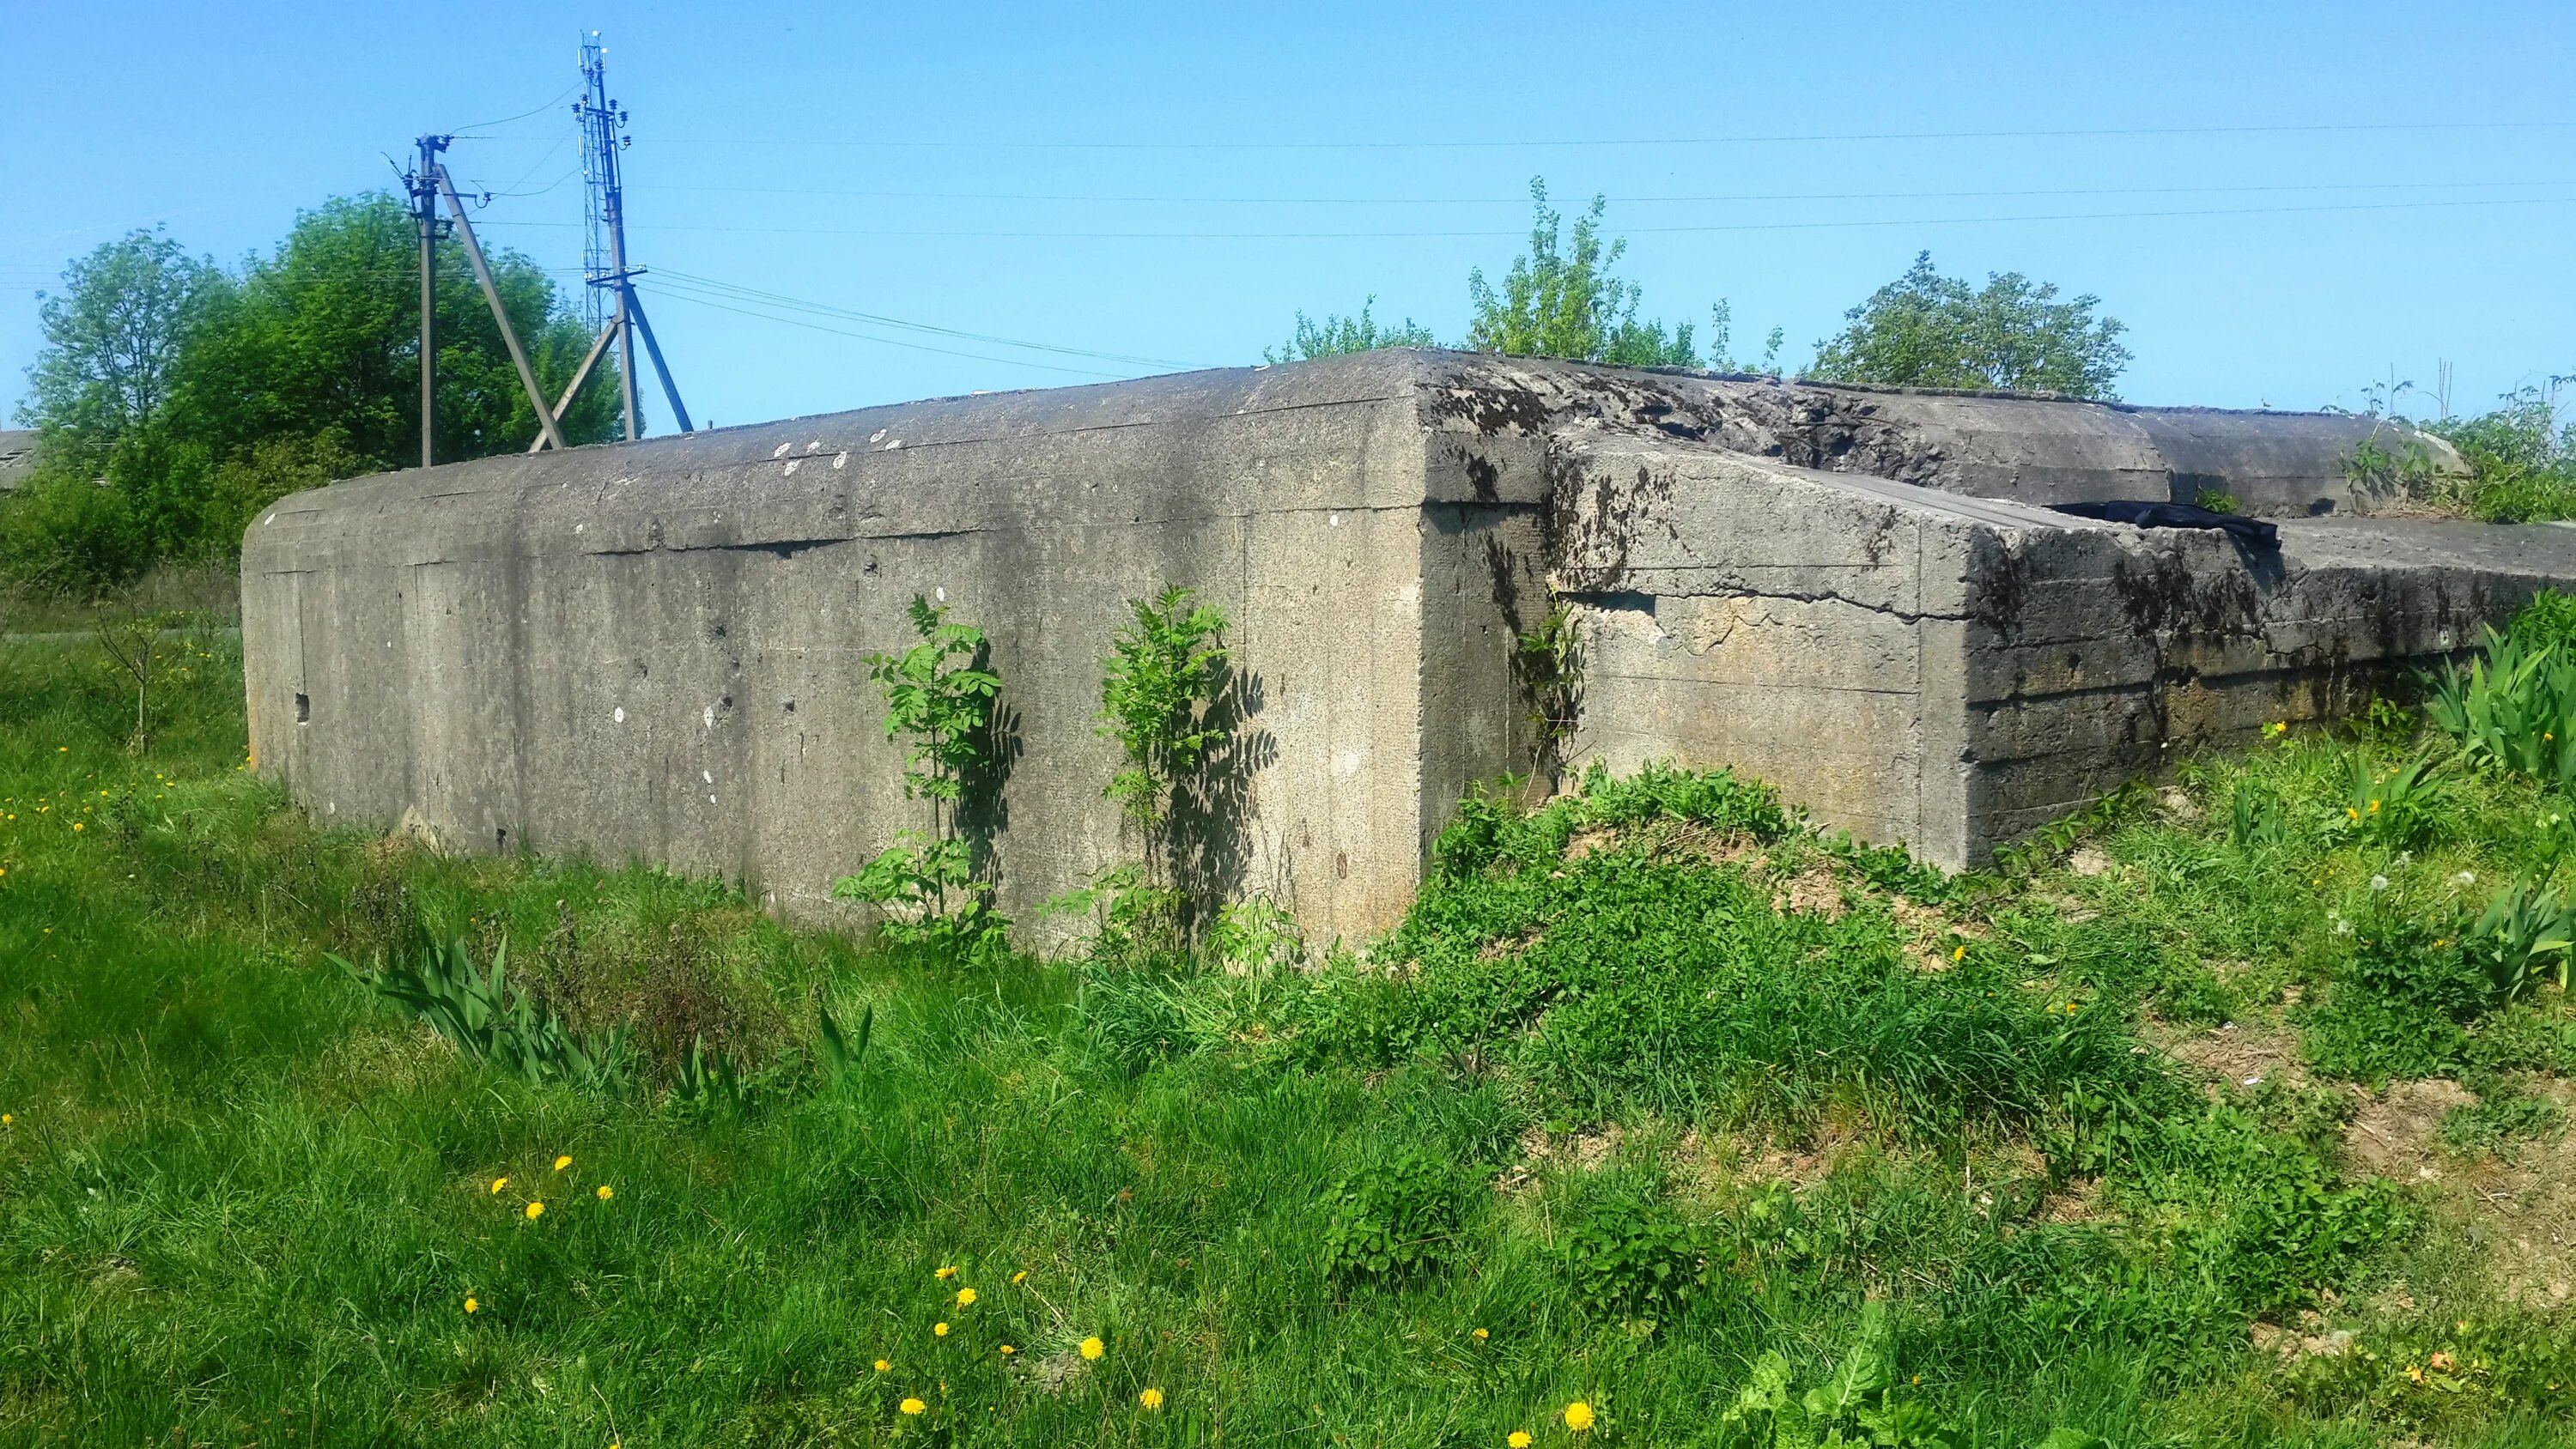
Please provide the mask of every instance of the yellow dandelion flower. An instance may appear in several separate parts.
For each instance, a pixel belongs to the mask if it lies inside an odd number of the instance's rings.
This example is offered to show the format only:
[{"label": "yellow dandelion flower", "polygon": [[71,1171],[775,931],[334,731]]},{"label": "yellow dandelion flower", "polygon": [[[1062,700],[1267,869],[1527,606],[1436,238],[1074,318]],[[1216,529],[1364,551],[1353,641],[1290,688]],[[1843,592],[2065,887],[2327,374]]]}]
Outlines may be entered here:
[{"label": "yellow dandelion flower", "polygon": [[554,1160],[553,1171],[560,1172],[566,1170],[571,1164],[573,1159],[568,1155],[560,1155]]},{"label": "yellow dandelion flower", "polygon": [[1490,1335],[1489,1330],[1481,1326],[1472,1331],[1472,1336],[1479,1341],[1489,1340]]},{"label": "yellow dandelion flower", "polygon": [[1147,1387],[1139,1393],[1139,1403],[1148,1410],[1155,1410],[1160,1408],[1165,1400],[1162,1391],[1154,1387]]},{"label": "yellow dandelion flower", "polygon": [[977,1300],[977,1292],[971,1287],[961,1287],[955,1295],[955,1302],[959,1308],[972,1306]]},{"label": "yellow dandelion flower", "polygon": [[75,832],[79,832],[85,830],[85,824],[80,822],[74,822],[72,828]]},{"label": "yellow dandelion flower", "polygon": [[525,1217],[532,1221],[542,1216],[545,1211],[545,1204],[541,1201],[532,1200],[526,1206],[524,1213]]},{"label": "yellow dandelion flower", "polygon": [[1964,954],[1964,945],[1954,948],[1951,959],[1955,963],[1963,960]]},{"label": "yellow dandelion flower", "polygon": [[469,1295],[463,1299],[463,1311],[468,1314],[473,1314],[479,1310],[479,1302],[474,1296]]},{"label": "yellow dandelion flower", "polygon": [[943,1266],[936,1270],[934,1276],[938,1279],[944,1280],[954,1277],[959,1270],[953,1266]]},{"label": "yellow dandelion flower", "polygon": [[1507,1436],[1507,1444],[1510,1449],[1528,1449],[1533,1442],[1532,1437],[1528,1432],[1516,1429]]},{"label": "yellow dandelion flower", "polygon": [[874,1370],[879,1373],[889,1372],[891,1367],[890,1361],[881,1358],[874,1361]]},{"label": "yellow dandelion flower", "polygon": [[497,1195],[503,1191],[509,1181],[508,1177],[502,1176],[494,1178],[490,1185],[490,1194]]},{"label": "yellow dandelion flower", "polygon": [[916,1397],[907,1397],[901,1401],[898,1407],[903,1414],[911,1416],[919,1416],[926,1412],[926,1405],[922,1400]]},{"label": "yellow dandelion flower", "polygon": [[2372,813],[2377,813],[2381,807],[2381,801],[2374,799],[2369,802],[2368,810]]},{"label": "yellow dandelion flower", "polygon": [[1028,1275],[1026,1270],[1015,1272],[1010,1281],[1015,1285],[1023,1283]]},{"label": "yellow dandelion flower", "polygon": [[2360,818],[2359,812],[2351,807],[2347,807],[2347,815],[2349,820],[2356,821]]},{"label": "yellow dandelion flower", "polygon": [[1016,1348],[1011,1344],[1005,1343],[999,1346],[999,1354],[1006,1357],[1013,1355],[1017,1352]]},{"label": "yellow dandelion flower", "polygon": [[1578,1400],[1569,1404],[1563,1412],[1563,1420],[1570,1431],[1579,1433],[1587,1431],[1593,1427],[1596,1421],[1594,1410],[1587,1402]]},{"label": "yellow dandelion flower", "polygon": [[949,1335],[951,1325],[942,1321],[934,1324],[933,1332],[935,1337],[944,1337]]},{"label": "yellow dandelion flower", "polygon": [[2411,1381],[2419,1385],[2424,1382],[2424,1372],[2420,1366],[2409,1365],[2405,1371],[2406,1377]]},{"label": "yellow dandelion flower", "polygon": [[595,1195],[599,1200],[604,1201],[612,1199],[614,1195],[612,1187],[607,1184],[601,1184],[595,1190]]},{"label": "yellow dandelion flower", "polygon": [[1087,1360],[1097,1360],[1103,1357],[1106,1350],[1102,1340],[1095,1335],[1082,1340],[1078,1347],[1080,1355]]},{"label": "yellow dandelion flower", "polygon": [[7,1113],[0,1113],[0,1127],[14,1125],[14,1115]]}]

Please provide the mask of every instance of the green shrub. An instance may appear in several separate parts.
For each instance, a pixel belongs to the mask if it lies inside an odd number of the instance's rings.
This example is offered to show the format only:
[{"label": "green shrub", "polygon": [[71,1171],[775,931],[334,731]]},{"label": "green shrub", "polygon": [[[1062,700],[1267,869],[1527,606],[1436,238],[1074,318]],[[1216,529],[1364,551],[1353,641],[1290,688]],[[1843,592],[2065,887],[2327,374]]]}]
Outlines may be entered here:
[{"label": "green shrub", "polygon": [[2353,955],[2342,965],[2324,1003],[2307,1018],[2303,1035],[2310,1063],[2326,1075],[2359,1080],[2427,1076],[2454,1068],[2464,1058],[2466,1028],[2494,1005],[2493,982],[2453,934],[2437,934],[2437,928],[2380,909],[2368,921],[2353,923],[2358,938]]},{"label": "green shrub", "polygon": [[[1777,1350],[1767,1351],[1754,1361],[1748,1381],[1722,1416],[1721,1424],[1733,1433],[1728,1441],[1764,1449],[1838,1449],[1871,1445],[1891,1449],[1952,1449],[1962,1442],[1959,1433],[1925,1405],[1898,1393],[1894,1337],[1884,1302],[1872,1300],[1863,1306],[1858,1335],[1834,1369],[1800,1393],[1790,1358]],[[2096,1437],[2062,1429],[2051,1432],[2041,1449],[2089,1449],[2101,1443]]]},{"label": "green shrub", "polygon": [[0,580],[32,593],[86,600],[133,582],[154,559],[150,534],[122,491],[82,478],[57,474],[38,478],[14,495],[0,498]]},{"label": "green shrub", "polygon": [[2531,648],[2576,646],[2576,596],[2551,589],[2542,589],[2516,617],[2509,628],[2512,636]]},{"label": "green shrub", "polygon": [[1417,1148],[1404,1146],[1372,1150],[1357,1169],[1337,1180],[1325,1194],[1326,1224],[1321,1239],[1327,1270],[1338,1279],[1401,1278],[1444,1264],[1459,1249],[1470,1186],[1457,1168]]},{"label": "green shrub", "polygon": [[1970,1120],[2024,1122],[2051,1110],[2072,1083],[2095,1076],[2127,1084],[2148,1073],[2112,1018],[2071,1013],[2025,989],[2011,963],[1982,952],[1945,971],[1922,971],[1884,904],[1839,915],[1774,910],[1773,889],[1725,851],[1785,834],[1791,822],[1770,791],[1721,771],[1702,775],[1653,766],[1630,779],[1589,774],[1580,793],[1519,817],[1480,802],[1443,839],[1436,873],[1403,923],[1374,953],[1371,969],[1330,971],[1300,1002],[1298,1050],[1383,1064],[1424,1056],[1506,1066],[1556,1110],[1607,1115],[1755,1110],[1806,1120],[1838,1093],[1852,1091],[1901,1100],[1907,1126],[1944,1131]]},{"label": "green shrub", "polygon": [[2426,425],[2426,430],[2451,442],[2468,462],[2472,474],[2456,499],[2478,517],[2501,523],[2576,518],[2576,423],[2558,423],[2557,388],[2568,379],[2555,378],[2545,387],[2527,387],[2505,395],[2499,408],[2475,417],[2440,420]]},{"label": "green shrub", "polygon": [[1608,1314],[1662,1313],[1678,1310],[1703,1288],[1708,1269],[1701,1235],[1668,1203],[1660,1179],[1646,1174],[1609,1174],[1587,1186],[1565,1238],[1566,1272],[1576,1299],[1592,1311]]}]

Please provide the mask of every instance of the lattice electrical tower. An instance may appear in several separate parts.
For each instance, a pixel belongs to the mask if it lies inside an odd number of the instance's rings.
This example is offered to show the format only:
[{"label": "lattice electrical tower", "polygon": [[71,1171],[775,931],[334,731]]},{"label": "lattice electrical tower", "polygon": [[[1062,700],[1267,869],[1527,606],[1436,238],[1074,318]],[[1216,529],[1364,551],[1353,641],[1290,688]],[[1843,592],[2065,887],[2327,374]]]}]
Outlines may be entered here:
[{"label": "lattice electrical tower", "polygon": [[625,133],[626,113],[606,94],[606,47],[595,30],[581,39],[580,60],[585,90],[574,108],[582,130],[582,159],[587,191],[587,220],[584,266],[588,288],[587,313],[604,342],[613,334],[618,344],[625,438],[639,437],[634,340],[640,334],[681,432],[691,431],[693,427],[632,283],[644,270],[629,265],[623,230],[621,154],[632,142]]}]

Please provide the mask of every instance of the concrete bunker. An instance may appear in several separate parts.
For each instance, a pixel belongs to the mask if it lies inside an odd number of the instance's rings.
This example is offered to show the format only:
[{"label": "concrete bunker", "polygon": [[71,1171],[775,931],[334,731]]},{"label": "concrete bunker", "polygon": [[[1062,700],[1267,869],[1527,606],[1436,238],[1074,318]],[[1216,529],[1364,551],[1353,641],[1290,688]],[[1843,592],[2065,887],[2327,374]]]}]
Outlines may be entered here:
[{"label": "concrete bunker", "polygon": [[[247,681],[255,758],[323,820],[417,830],[456,850],[567,849],[743,879],[784,912],[830,917],[829,884],[921,819],[861,661],[907,638],[903,608],[921,593],[989,631],[1005,688],[1008,772],[976,826],[1015,917],[1136,850],[1102,791],[1116,747],[1095,733],[1101,658],[1130,598],[1185,584],[1228,612],[1234,725],[1185,874],[1209,895],[1267,895],[1314,933],[1359,938],[1391,925],[1412,896],[1430,842],[1473,783],[1504,773],[1662,758],[1755,772],[1833,825],[1955,867],[2189,748],[2340,712],[2419,665],[2458,651],[2544,586],[2576,587],[2576,530],[2388,517],[2344,473],[2371,420],[1860,388],[1393,350],[1307,363],[919,403],[357,479],[281,500],[248,529],[242,570]],[[2251,553],[2220,533],[2089,522],[2047,504],[2124,499],[2191,502],[2209,489],[2279,521],[2280,551]],[[1517,642],[1560,607],[1576,646],[1560,739]]]}]

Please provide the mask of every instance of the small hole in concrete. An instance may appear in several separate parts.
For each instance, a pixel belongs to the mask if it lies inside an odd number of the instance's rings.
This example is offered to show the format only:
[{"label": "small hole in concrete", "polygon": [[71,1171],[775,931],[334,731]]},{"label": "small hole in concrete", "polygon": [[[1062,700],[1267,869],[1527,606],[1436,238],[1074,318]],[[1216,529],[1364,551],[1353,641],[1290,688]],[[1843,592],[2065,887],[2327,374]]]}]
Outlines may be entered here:
[{"label": "small hole in concrete", "polygon": [[294,697],[296,721],[299,724],[309,723],[311,712],[309,695],[299,691]]}]

